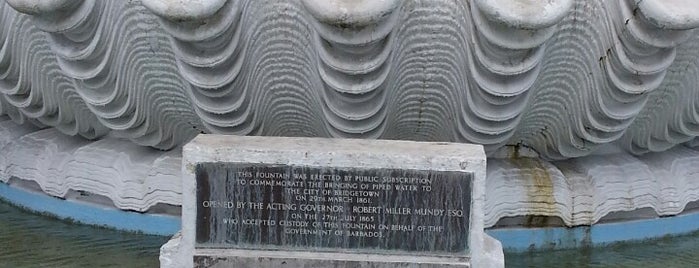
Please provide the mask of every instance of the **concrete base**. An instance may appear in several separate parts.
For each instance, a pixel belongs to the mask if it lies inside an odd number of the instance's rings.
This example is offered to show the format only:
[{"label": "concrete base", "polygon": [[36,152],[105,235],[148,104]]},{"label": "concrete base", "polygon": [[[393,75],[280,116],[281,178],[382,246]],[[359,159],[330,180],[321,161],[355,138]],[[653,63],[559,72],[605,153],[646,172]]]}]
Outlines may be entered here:
[{"label": "concrete base", "polygon": [[236,267],[305,267],[309,268],[332,267],[360,267],[364,268],[395,267],[433,268],[440,267],[471,267],[470,263],[468,258],[454,258],[424,257],[391,255],[334,253],[271,251],[241,250],[197,250],[194,257],[194,267],[201,268]]},{"label": "concrete base", "polygon": [[[360,267],[364,268],[375,267],[413,267],[417,268],[440,267],[504,267],[504,257],[501,243],[485,233],[484,238],[484,254],[478,259],[479,263],[472,263],[471,259],[466,257],[462,258],[432,257],[418,256],[338,253],[273,251],[253,250],[225,250],[197,249],[194,258],[195,267],[310,267]],[[178,233],[161,248],[160,258],[161,268],[178,268],[191,266],[191,259],[186,256],[181,246],[182,235]]]}]

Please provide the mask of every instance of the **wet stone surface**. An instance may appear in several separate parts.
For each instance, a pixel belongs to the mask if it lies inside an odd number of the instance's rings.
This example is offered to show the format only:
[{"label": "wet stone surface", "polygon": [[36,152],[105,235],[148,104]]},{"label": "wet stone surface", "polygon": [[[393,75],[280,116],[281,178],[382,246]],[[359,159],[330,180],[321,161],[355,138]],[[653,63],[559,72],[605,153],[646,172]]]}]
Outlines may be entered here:
[{"label": "wet stone surface", "polygon": [[226,163],[199,163],[196,168],[197,200],[196,248],[266,249],[327,251],[360,252],[372,253],[383,252],[392,253],[399,252],[417,255],[446,256],[463,256],[468,250],[468,233],[472,173],[435,171],[387,169],[367,169]]}]

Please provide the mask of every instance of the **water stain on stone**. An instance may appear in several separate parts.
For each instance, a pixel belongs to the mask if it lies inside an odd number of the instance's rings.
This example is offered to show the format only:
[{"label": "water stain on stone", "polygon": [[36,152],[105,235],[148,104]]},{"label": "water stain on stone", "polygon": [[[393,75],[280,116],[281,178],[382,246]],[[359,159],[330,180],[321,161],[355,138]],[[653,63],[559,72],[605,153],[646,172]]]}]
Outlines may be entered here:
[{"label": "water stain on stone", "polygon": [[554,190],[552,176],[539,158],[520,157],[520,146],[512,146],[509,156],[509,161],[518,168],[520,178],[524,183],[527,190],[527,202],[534,206],[533,210],[536,215],[532,214],[526,216],[524,225],[527,227],[544,227],[549,226],[551,219],[550,215],[556,210],[556,201],[553,194]]}]

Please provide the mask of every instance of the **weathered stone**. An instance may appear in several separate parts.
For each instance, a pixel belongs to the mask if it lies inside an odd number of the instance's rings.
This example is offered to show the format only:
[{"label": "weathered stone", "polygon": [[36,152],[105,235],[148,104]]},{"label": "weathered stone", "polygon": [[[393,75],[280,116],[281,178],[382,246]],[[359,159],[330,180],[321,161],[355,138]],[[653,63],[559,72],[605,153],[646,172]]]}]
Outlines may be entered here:
[{"label": "weathered stone", "polygon": [[430,267],[443,264],[460,266],[495,267],[502,264],[502,252],[498,242],[491,240],[483,233],[482,214],[485,167],[485,156],[480,146],[466,144],[300,138],[235,137],[228,136],[201,135],[185,147],[183,154],[183,231],[179,246],[180,264],[185,266],[212,267],[235,265],[272,267],[285,262],[292,267],[392,267]]}]

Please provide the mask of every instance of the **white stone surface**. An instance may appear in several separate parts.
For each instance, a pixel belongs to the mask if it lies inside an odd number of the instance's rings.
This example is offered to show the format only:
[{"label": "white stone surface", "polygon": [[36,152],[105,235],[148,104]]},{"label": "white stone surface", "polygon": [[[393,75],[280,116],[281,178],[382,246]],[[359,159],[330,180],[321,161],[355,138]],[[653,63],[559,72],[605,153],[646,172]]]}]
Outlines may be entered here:
[{"label": "white stone surface", "polygon": [[183,148],[183,168],[182,238],[179,245],[181,259],[176,262],[187,264],[183,267],[189,267],[194,253],[194,242],[196,218],[196,184],[194,167],[196,163],[208,162],[259,163],[305,166],[367,168],[384,168],[472,172],[474,175],[470,224],[469,247],[472,266],[477,267],[499,267],[492,259],[500,255],[489,251],[502,251],[498,244],[491,241],[487,243],[483,229],[483,202],[485,198],[485,177],[486,169],[485,155],[481,146],[449,143],[431,143],[377,140],[287,138],[243,137],[212,135],[200,135]]},{"label": "white stone surface", "polygon": [[184,21],[191,21],[199,19],[204,19],[212,16],[222,8],[226,2],[226,0],[142,0],[143,5],[156,14],[169,20]]},{"label": "white stone surface", "polygon": [[[488,179],[486,184],[485,227],[491,227],[505,217],[528,216],[546,216],[559,217],[566,226],[592,225],[614,212],[628,212],[648,208],[655,212],[655,216],[668,216],[680,214],[688,203],[699,200],[699,151],[680,146],[662,153],[657,153],[636,157],[623,153],[592,156],[550,163],[539,159],[490,159],[488,163]],[[639,213],[638,217],[647,217]]]},{"label": "white stone surface", "polygon": [[64,135],[54,129],[37,130],[18,125],[10,121],[0,121],[0,176],[0,181],[7,182],[12,178],[36,182],[45,193],[59,197],[67,197],[69,191],[82,191],[103,196],[111,200],[114,206],[121,209],[145,212],[157,204],[181,205],[181,183],[179,169],[181,163],[180,150],[164,152],[136,145],[126,140],[108,138],[93,142],[81,138]]},{"label": "white stone surface", "polygon": [[695,28],[699,26],[699,2],[690,0],[634,0],[645,17],[652,23],[662,28],[681,30]]},{"label": "white stone surface", "polygon": [[167,242],[160,248],[159,260],[161,268],[177,268],[185,266],[185,261],[180,254],[180,251],[179,247],[182,239],[181,232],[178,232]]},{"label": "white stone surface", "polygon": [[11,6],[15,9],[23,13],[34,15],[41,15],[48,14],[53,12],[62,11],[72,8],[78,5],[82,0],[6,0],[7,4]]},{"label": "white stone surface", "polygon": [[345,24],[343,25],[365,26],[379,23],[395,10],[400,4],[400,0],[335,0],[331,1],[317,0],[301,0],[305,8],[313,17],[323,24],[334,25]]},{"label": "white stone surface", "polygon": [[492,20],[519,28],[530,29],[535,29],[552,26],[558,23],[571,9],[574,1],[570,0],[538,1],[540,0],[475,0],[472,2]]},{"label": "white stone surface", "polygon": [[[686,147],[680,146],[661,153],[652,153],[639,157],[612,151],[607,154],[590,156],[578,159],[552,162],[534,158],[514,159],[509,158],[489,159],[484,208],[484,227],[492,227],[502,218],[522,216],[557,216],[568,226],[588,225],[596,223],[608,214],[650,208],[659,216],[669,216],[681,213],[687,204],[699,200],[699,151]],[[0,180],[6,182],[12,177],[37,182],[44,191],[52,195],[62,197],[71,190],[103,195],[113,202],[116,207],[129,210],[144,211],[159,203],[180,206],[182,201],[180,174],[181,156],[179,151],[163,152],[137,146],[127,141],[112,138],[94,142],[69,137],[51,129],[40,130],[29,125],[19,125],[0,115]]]},{"label": "white stone surface", "polygon": [[566,223],[571,222],[571,211],[573,204],[570,187],[565,176],[554,166],[550,163],[536,158],[519,158],[515,159],[488,159],[488,172],[486,184],[485,223],[485,227],[492,227],[500,218],[531,215],[560,216]]},{"label": "white stone surface", "polygon": [[634,154],[664,150],[697,137],[698,116],[694,114],[699,40],[697,3],[691,0],[478,0],[470,1],[416,0],[396,1],[236,0],[232,1],[172,0],[119,1],[91,0],[6,0],[0,7],[0,112],[16,121],[54,127],[67,134],[99,139],[111,132],[141,145],[164,149],[177,148],[198,133],[400,139],[462,142],[484,144],[489,155],[505,145],[525,145],[546,159],[576,158],[593,153],[598,147],[619,141],[624,149]]}]

